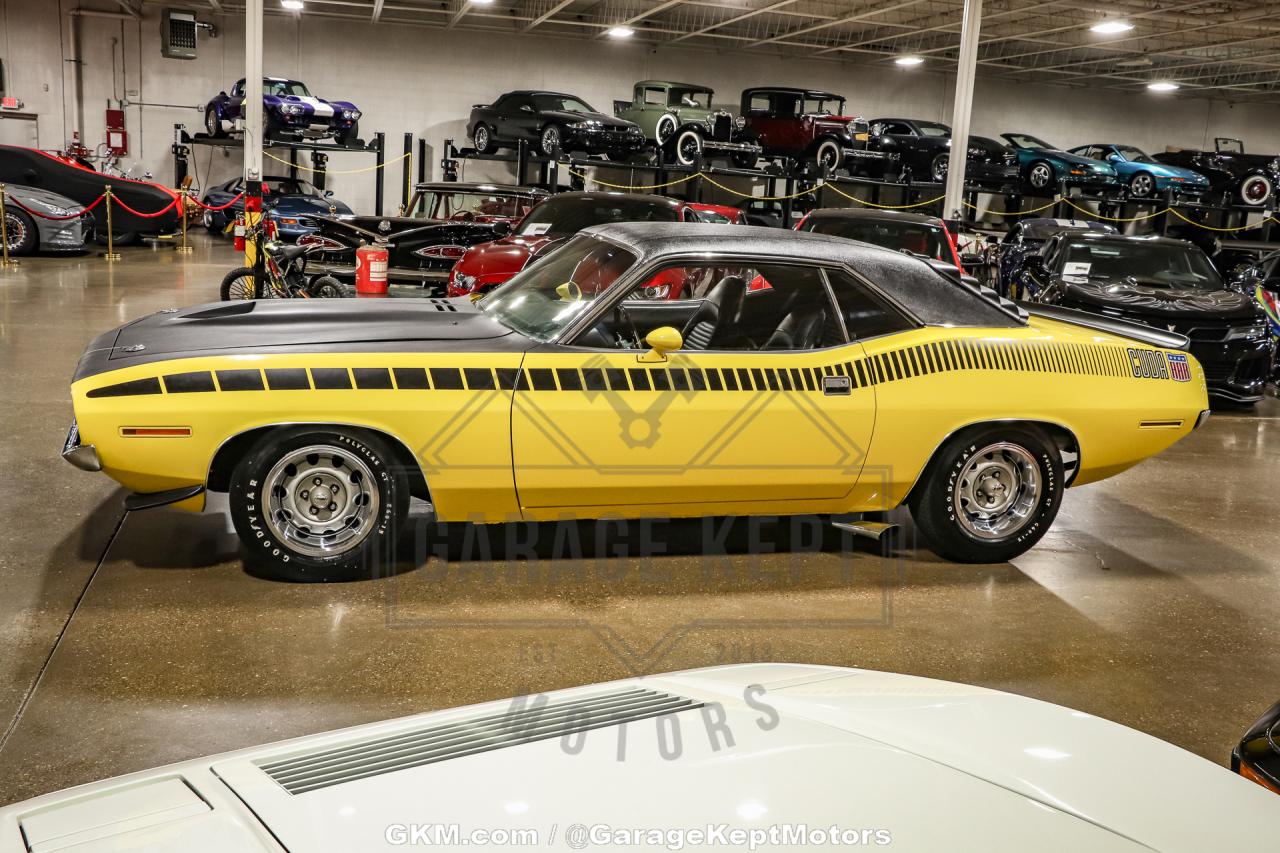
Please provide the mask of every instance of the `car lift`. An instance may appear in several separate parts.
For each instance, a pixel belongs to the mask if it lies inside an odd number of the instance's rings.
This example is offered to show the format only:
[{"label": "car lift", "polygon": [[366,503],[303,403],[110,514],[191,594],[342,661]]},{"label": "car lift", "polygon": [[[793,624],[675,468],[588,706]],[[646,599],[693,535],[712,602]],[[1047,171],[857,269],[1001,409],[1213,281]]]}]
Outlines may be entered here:
[{"label": "car lift", "polygon": [[[446,139],[441,167],[444,180],[458,180],[458,160],[470,160],[515,163],[516,184],[558,191],[560,168],[570,170],[569,189],[583,190],[585,181],[573,172],[588,168],[625,171],[630,174],[619,184],[634,185],[636,171],[653,174],[652,184],[666,183],[672,174],[700,174],[765,180],[765,196],[780,197],[811,191],[815,208],[824,206],[826,186],[869,190],[871,206],[879,206],[887,193],[898,209],[941,194],[944,184],[918,181],[895,182],[837,175],[820,178],[804,165],[789,161],[762,169],[725,168],[698,162],[691,166],[665,164],[659,149],[655,163],[632,163],[566,156],[555,158],[531,153],[528,144],[521,140],[516,151],[482,155],[473,148],[456,148],[452,139]],[[1211,227],[1228,228],[1244,224],[1251,213],[1265,216],[1262,226],[1263,240],[1269,239],[1274,202],[1265,209],[1232,204],[1217,204],[1182,199],[1171,192],[1145,199],[1077,193],[1060,182],[1052,196],[1032,196],[1020,187],[1011,193],[1009,187],[967,186],[964,193],[971,210],[976,209],[979,194],[1004,196],[1005,204],[1003,221],[1010,225],[1022,217],[1017,211],[1041,208],[1045,202],[1053,202],[1052,209],[1023,215],[1059,218],[1087,218],[1067,202],[1098,204],[1100,216],[1127,220],[1136,210],[1174,208],[1209,226],[1211,218],[1218,221]],[[704,181],[697,177],[674,187],[656,189],[657,193],[693,202],[702,202]],[[795,198],[780,199],[782,227],[791,227],[794,220]],[[1165,212],[1153,222],[1159,234],[1166,235],[1173,216]],[[942,200],[911,210],[941,216]],[[529,166],[538,166],[537,180],[529,180]],[[972,229],[978,224],[966,215],[964,225]]]},{"label": "car lift", "polygon": [[[334,153],[374,154],[376,166],[373,171],[375,183],[375,215],[383,215],[385,191],[384,173],[386,140],[385,133],[378,131],[368,143],[358,139],[355,144],[341,145],[330,141],[288,140],[272,139],[265,147],[269,149],[289,151],[289,177],[297,179],[299,170],[299,152],[310,152],[311,165],[308,170],[308,178],[320,191],[326,189],[328,159]],[[243,140],[238,136],[212,137],[204,133],[188,134],[183,124],[174,124],[174,141],[170,149],[174,159],[174,186],[181,186],[187,176],[191,146],[199,145],[227,149],[243,148]],[[412,135],[405,133],[405,154],[412,152]],[[409,172],[409,157],[404,159],[405,179],[403,183],[407,189]],[[407,204],[408,198],[406,189],[403,203]]]}]

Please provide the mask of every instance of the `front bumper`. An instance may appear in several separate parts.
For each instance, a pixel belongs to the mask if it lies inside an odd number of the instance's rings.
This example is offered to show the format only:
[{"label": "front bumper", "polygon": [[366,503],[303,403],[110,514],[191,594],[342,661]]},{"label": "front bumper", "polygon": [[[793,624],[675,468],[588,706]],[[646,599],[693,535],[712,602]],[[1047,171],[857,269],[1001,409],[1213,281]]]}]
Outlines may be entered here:
[{"label": "front bumper", "polygon": [[1178,194],[1186,196],[1201,196],[1209,192],[1211,188],[1208,183],[1200,184],[1174,178],[1157,177],[1155,181],[1156,191],[1161,192],[1172,190]]},{"label": "front bumper", "polygon": [[727,141],[713,139],[709,137],[703,137],[703,148],[707,151],[761,154],[762,148],[759,144]]},{"label": "front bumper", "polygon": [[75,467],[85,471],[97,472],[103,469],[94,444],[81,444],[78,426],[74,417],[62,452],[62,457]]},{"label": "front bumper", "polygon": [[591,154],[598,154],[622,151],[637,151],[645,144],[644,134],[595,129],[565,128],[561,147],[566,150],[571,149],[584,150]]},{"label": "front bumper", "polygon": [[1254,403],[1263,399],[1273,356],[1273,343],[1265,338],[1259,341],[1204,342],[1192,341],[1190,351],[1203,366],[1209,396],[1224,401],[1238,403]]}]

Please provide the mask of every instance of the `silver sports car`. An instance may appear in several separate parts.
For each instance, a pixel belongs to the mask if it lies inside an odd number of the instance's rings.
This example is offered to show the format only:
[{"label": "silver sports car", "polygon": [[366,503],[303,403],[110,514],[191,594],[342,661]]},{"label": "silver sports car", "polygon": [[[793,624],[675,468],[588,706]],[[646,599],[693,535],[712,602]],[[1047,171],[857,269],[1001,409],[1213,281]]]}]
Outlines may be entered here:
[{"label": "silver sports car", "polygon": [[5,234],[10,255],[27,255],[41,250],[62,252],[83,250],[85,242],[92,230],[92,218],[83,215],[84,206],[64,196],[45,190],[27,186],[8,184],[5,188]]}]

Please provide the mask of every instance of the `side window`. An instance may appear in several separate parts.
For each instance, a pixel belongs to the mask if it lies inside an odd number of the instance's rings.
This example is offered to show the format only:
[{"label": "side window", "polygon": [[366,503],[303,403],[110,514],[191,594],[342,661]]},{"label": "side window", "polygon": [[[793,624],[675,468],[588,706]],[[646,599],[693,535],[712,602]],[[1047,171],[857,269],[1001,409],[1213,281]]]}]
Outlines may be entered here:
[{"label": "side window", "polygon": [[755,113],[767,113],[771,112],[771,104],[769,96],[765,94],[757,94],[752,96],[749,105],[750,112]]},{"label": "side window", "polygon": [[667,101],[666,93],[663,89],[649,87],[644,89],[644,103],[650,105],[667,106]]},{"label": "side window", "polygon": [[743,266],[726,262],[666,266],[647,276],[579,343],[594,347],[643,348],[646,335],[658,327],[672,327],[681,333],[685,351],[787,351],[810,350],[844,344],[846,340],[818,268],[778,264]]},{"label": "side window", "polygon": [[886,128],[884,132],[889,134],[909,136],[914,135],[910,127],[904,124],[895,122],[886,124]]},{"label": "side window", "polygon": [[914,327],[912,322],[855,278],[842,270],[828,270],[827,275],[850,337],[857,341],[909,330]]},{"label": "side window", "polygon": [[517,99],[513,96],[509,94],[501,97],[491,105],[491,109],[498,111],[507,111],[513,108]]}]

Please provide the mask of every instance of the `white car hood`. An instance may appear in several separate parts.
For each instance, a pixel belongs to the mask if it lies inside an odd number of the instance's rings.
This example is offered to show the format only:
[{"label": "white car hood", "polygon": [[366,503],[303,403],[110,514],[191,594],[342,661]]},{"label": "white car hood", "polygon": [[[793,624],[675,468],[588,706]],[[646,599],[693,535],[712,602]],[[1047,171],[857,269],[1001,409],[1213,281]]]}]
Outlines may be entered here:
[{"label": "white car hood", "polygon": [[0,852],[206,850],[362,851],[395,848],[395,829],[430,824],[456,825],[464,836],[474,830],[534,830],[540,846],[566,850],[574,825],[656,830],[794,825],[888,832],[895,850],[1078,851],[1265,849],[1264,827],[1280,818],[1280,799],[1183,750],[1109,722],[1044,703],[963,685],[867,671],[781,665],[754,665],[695,671],[555,692],[537,719],[549,720],[557,708],[609,707],[668,714],[585,730],[563,743],[560,725],[525,729],[526,742],[502,746],[494,734],[510,730],[512,702],[504,701],[405,718],[202,760],[44,797],[0,811]]}]

